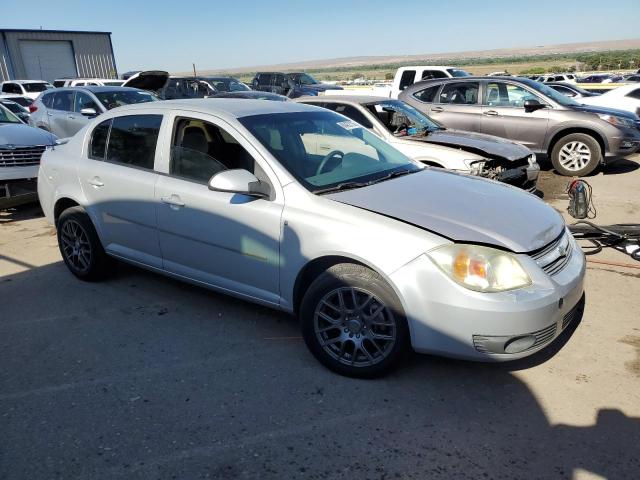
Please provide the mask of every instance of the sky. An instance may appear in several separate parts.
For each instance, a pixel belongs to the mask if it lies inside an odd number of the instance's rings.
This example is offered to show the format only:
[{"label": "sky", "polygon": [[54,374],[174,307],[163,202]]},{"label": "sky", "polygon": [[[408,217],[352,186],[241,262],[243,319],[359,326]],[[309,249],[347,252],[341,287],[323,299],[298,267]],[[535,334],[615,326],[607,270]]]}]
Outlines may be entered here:
[{"label": "sky", "polygon": [[241,1],[159,0],[148,2],[133,0],[84,1],[46,0],[12,1],[0,0],[0,28],[13,28],[111,31],[118,70],[161,69],[173,72],[189,71],[193,62],[200,71],[343,57],[440,53],[603,40],[640,38],[640,0],[615,0],[610,8],[603,0],[509,0],[428,0],[403,2],[390,0],[245,0]]}]

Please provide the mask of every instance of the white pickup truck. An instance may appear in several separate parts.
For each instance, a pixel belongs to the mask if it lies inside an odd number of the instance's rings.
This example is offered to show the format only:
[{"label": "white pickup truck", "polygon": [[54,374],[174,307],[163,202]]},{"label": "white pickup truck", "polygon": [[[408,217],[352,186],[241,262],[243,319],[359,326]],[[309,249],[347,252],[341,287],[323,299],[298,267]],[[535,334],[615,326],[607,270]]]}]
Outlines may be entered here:
[{"label": "white pickup truck", "polygon": [[331,91],[326,94],[333,95],[369,95],[380,96],[397,99],[400,92],[418,81],[443,78],[464,77],[471,75],[464,70],[455,67],[445,66],[434,66],[424,65],[422,66],[407,66],[397,69],[392,84],[376,84],[367,88],[351,88],[347,87],[341,91]]}]

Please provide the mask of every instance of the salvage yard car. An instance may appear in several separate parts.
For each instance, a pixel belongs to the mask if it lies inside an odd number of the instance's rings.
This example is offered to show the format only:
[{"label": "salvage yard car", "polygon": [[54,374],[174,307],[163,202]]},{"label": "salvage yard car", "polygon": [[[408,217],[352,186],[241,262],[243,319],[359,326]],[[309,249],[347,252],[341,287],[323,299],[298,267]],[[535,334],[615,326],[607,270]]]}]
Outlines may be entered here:
[{"label": "salvage yard car", "polygon": [[0,208],[7,208],[36,199],[36,180],[41,157],[46,148],[55,144],[56,137],[44,131],[26,125],[0,103]]},{"label": "salvage yard car", "polygon": [[295,98],[306,95],[316,95],[329,90],[344,90],[339,86],[322,83],[318,81],[310,75],[306,73],[261,72],[257,72],[251,83],[253,90],[275,93],[286,96],[291,98]]},{"label": "salvage yard car", "polygon": [[90,119],[106,111],[124,105],[154,101],[158,99],[149,92],[139,89],[124,87],[70,87],[68,88],[59,88],[43,93],[30,107],[31,114],[29,118],[29,125],[51,132],[61,138],[72,136],[88,123]]},{"label": "salvage yard car", "polygon": [[[167,275],[298,315],[305,343],[320,362],[340,374],[363,377],[379,376],[398,364],[407,349],[483,361],[502,361],[525,357],[550,344],[573,319],[583,294],[585,259],[559,213],[533,195],[496,182],[424,166],[408,158],[369,131],[333,111],[298,103],[227,99],[206,99],[135,104],[104,113],[65,145],[46,152],[38,177],[38,194],[47,219],[56,226],[61,256],[71,272],[82,280],[95,280],[108,273],[112,257]],[[328,153],[312,149],[317,143],[330,145]]]},{"label": "salvage yard car", "polygon": [[541,83],[523,78],[507,77],[466,77],[454,79],[420,82],[406,89],[400,96],[400,100],[408,103],[448,127],[493,135],[510,139],[526,145],[536,154],[548,155],[557,173],[568,176],[583,176],[592,172],[600,165],[634,153],[640,148],[640,118],[628,112],[581,104]]},{"label": "salvage yard car", "polygon": [[591,105],[628,111],[635,114],[640,115],[640,83],[625,85],[603,93],[597,96],[581,99],[580,101],[586,104]]},{"label": "salvage yard car", "polygon": [[0,90],[4,93],[21,95],[33,99],[37,98],[41,92],[55,88],[50,83],[40,80],[11,80],[2,82]]},{"label": "salvage yard car", "polygon": [[[535,156],[527,147],[511,141],[488,135],[447,129],[410,105],[400,101],[381,97],[363,96],[324,96],[320,97],[303,97],[294,101],[326,108],[335,111],[355,121],[392,145],[408,157],[428,165],[444,168],[500,181],[534,192],[540,169]],[[328,152],[329,145],[319,145],[318,149]]]}]

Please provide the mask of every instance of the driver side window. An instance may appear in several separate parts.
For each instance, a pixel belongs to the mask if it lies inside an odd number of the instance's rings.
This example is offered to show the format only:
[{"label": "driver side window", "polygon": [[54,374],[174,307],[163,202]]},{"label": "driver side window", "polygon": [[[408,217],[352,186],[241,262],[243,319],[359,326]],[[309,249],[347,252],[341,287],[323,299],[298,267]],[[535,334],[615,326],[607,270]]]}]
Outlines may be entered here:
[{"label": "driver side window", "polygon": [[217,126],[203,120],[188,118],[177,118],[175,124],[170,157],[169,174],[184,179],[206,184],[214,174],[227,169],[245,169],[255,174],[256,166],[254,159],[228,132]]}]

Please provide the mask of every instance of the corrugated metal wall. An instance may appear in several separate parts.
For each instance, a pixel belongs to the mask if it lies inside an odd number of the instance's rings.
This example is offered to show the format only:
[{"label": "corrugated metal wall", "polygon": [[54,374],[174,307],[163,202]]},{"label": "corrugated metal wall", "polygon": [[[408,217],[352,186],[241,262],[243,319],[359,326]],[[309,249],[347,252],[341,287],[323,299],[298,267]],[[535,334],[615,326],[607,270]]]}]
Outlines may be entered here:
[{"label": "corrugated metal wall", "polygon": [[20,46],[20,40],[54,40],[71,41],[79,77],[118,78],[109,33],[51,32],[34,30],[16,31],[0,31],[0,80],[17,79],[26,79],[26,74]]}]

